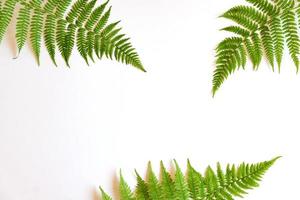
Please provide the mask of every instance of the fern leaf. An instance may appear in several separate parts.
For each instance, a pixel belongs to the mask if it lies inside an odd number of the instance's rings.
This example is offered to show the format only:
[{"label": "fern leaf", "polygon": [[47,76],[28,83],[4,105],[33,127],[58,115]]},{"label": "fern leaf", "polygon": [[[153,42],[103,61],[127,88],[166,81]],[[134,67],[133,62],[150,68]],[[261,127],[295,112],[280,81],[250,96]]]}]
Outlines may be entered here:
[{"label": "fern leaf", "polygon": [[260,25],[262,25],[267,22],[268,18],[268,16],[264,13],[260,11],[253,7],[249,6],[245,6],[241,5],[243,6],[239,6],[233,7],[234,8],[228,10],[224,15],[239,15],[249,19]]},{"label": "fern leaf", "polygon": [[112,199],[108,194],[104,192],[104,191],[100,186],[101,196],[102,198],[100,199],[105,200],[112,200]]},{"label": "fern leaf", "polygon": [[279,8],[272,3],[268,0],[245,0],[248,2],[252,4],[260,10],[265,13],[266,13],[271,16],[279,13]]},{"label": "fern leaf", "polygon": [[176,160],[174,160],[175,166],[176,166],[175,177],[174,183],[175,187],[175,197],[176,195],[175,199],[178,200],[189,200],[189,195],[190,197],[189,190],[189,189],[184,176]]},{"label": "fern leaf", "polygon": [[233,21],[245,28],[249,30],[250,31],[254,31],[258,29],[258,24],[254,21],[250,19],[250,18],[238,13],[227,13],[229,12],[222,14],[222,17]]},{"label": "fern leaf", "polygon": [[283,54],[284,48],[284,37],[282,28],[281,21],[279,18],[275,18],[271,21],[270,25],[270,29],[273,42],[275,51],[275,55],[278,66],[279,71],[280,73],[280,68]]},{"label": "fern leaf", "polygon": [[272,68],[274,72],[274,48],[272,38],[270,31],[270,29],[266,26],[264,26],[261,31],[261,36],[263,48],[266,55],[266,57],[268,61],[272,67]]},{"label": "fern leaf", "polygon": [[134,196],[133,193],[132,193],[130,188],[124,179],[122,175],[122,173],[120,173],[120,183],[119,187],[120,191],[120,200],[134,200]]},{"label": "fern leaf", "polygon": [[60,53],[62,54],[60,55],[63,55],[64,60],[66,60],[64,56],[65,46],[65,41],[66,31],[65,31],[67,24],[64,20],[59,20],[57,23],[56,40],[57,45]]},{"label": "fern leaf", "polygon": [[290,11],[283,13],[282,18],[283,30],[286,37],[287,46],[288,46],[290,54],[297,68],[297,72],[299,67],[299,62],[298,57],[300,45],[300,39],[299,39],[297,27],[296,22],[295,13],[291,11]]},{"label": "fern leaf", "polygon": [[281,70],[281,64],[285,46],[286,46],[298,72],[300,63],[299,62],[300,46],[299,27],[300,6],[299,1],[293,0],[246,0],[250,5],[235,6],[224,13],[221,17],[228,19],[235,24],[221,29],[227,31],[237,34],[240,39],[237,44],[229,43],[232,38],[228,38],[220,42],[216,51],[216,68],[214,72],[212,93],[215,94],[227,78],[241,66],[244,68],[248,59],[252,62],[254,70],[257,70],[263,58],[265,58],[271,66],[274,72],[275,66],[275,60],[277,64],[279,73]]},{"label": "fern leaf", "polygon": [[207,193],[207,197],[208,195],[211,199],[214,194],[215,196],[215,191],[218,190],[219,186],[218,180],[216,175],[212,168],[210,166],[208,167],[207,168],[205,174],[205,178],[204,180],[206,185]]},{"label": "fern leaf", "polygon": [[190,197],[195,200],[200,200],[204,198],[206,194],[205,193],[205,186],[202,175],[193,168],[190,162],[191,161],[188,161],[187,176],[187,181],[189,189]]},{"label": "fern leaf", "polygon": [[147,184],[141,177],[138,173],[139,172],[135,171],[137,179],[137,184],[135,194],[137,200],[150,200],[150,199],[148,191],[148,186]]},{"label": "fern leaf", "polygon": [[80,27],[82,27],[82,24],[88,19],[89,15],[96,3],[96,0],[92,0],[92,1],[86,4],[84,8],[85,9],[82,9],[80,13],[76,22],[76,25]]},{"label": "fern leaf", "polygon": [[257,69],[261,62],[262,58],[262,43],[260,38],[258,34],[254,33],[251,37],[253,44],[254,51],[255,61],[254,66],[255,64],[255,69]]},{"label": "fern leaf", "polygon": [[92,32],[88,32],[87,35],[87,40],[86,38],[87,46],[86,44],[87,49],[87,53],[91,60],[94,62],[93,54],[94,52],[94,46],[95,42],[94,40],[95,38],[93,33]]},{"label": "fern leaf", "polygon": [[244,37],[248,37],[250,34],[251,33],[247,30],[241,27],[237,26],[230,26],[226,27],[222,29],[220,29],[226,31],[231,32]]},{"label": "fern leaf", "polygon": [[[95,9],[90,16],[85,26],[87,30],[92,30],[95,26],[97,22],[101,19],[100,17],[102,16],[103,12],[105,9],[109,1],[108,1],[104,3],[100,6]],[[106,22],[108,19],[107,17]]]},{"label": "fern leaf", "polygon": [[42,13],[40,10],[36,9],[34,12],[31,23],[30,37],[32,48],[38,63],[38,66],[40,63],[40,57],[41,39],[42,35],[43,19]]},{"label": "fern leaf", "polygon": [[161,187],[163,198],[164,199],[175,199],[175,189],[174,182],[171,177],[169,173],[167,171],[162,161],[161,161],[160,165],[161,181]]},{"label": "fern leaf", "polygon": [[12,19],[13,14],[18,4],[19,7],[16,28],[16,37],[19,53],[26,42],[28,34],[29,36],[32,49],[38,63],[40,63],[40,55],[42,39],[44,40],[47,51],[52,61],[56,66],[56,47],[58,49],[67,66],[70,66],[70,59],[75,43],[80,54],[88,65],[90,59],[94,62],[94,54],[101,58],[105,55],[108,59],[113,60],[130,65],[139,69],[145,71],[137,53],[128,40],[126,44],[119,43],[126,36],[120,33],[119,22],[113,23],[108,23],[111,11],[111,7],[107,9],[108,1],[95,8],[97,0],[77,0],[72,5],[72,0],[50,0],[46,1],[36,0],[6,0],[0,8],[0,43],[3,38],[8,26]]},{"label": "fern leaf", "polygon": [[73,5],[71,9],[68,13],[66,19],[69,23],[74,23],[75,19],[77,19],[80,14],[85,7],[87,2],[86,0],[77,0]]},{"label": "fern leaf", "polygon": [[59,3],[60,3],[59,0],[48,0],[44,6],[45,11],[49,12],[53,12]]},{"label": "fern leaf", "polygon": [[56,2],[56,10],[55,14],[57,18],[62,18],[64,14],[68,8],[69,5],[71,4],[72,0],[56,0],[57,4]]},{"label": "fern leaf", "polygon": [[77,48],[79,52],[86,62],[88,66],[89,65],[87,55],[86,38],[86,34],[85,29],[81,28],[80,28],[77,33]]},{"label": "fern leaf", "polygon": [[55,58],[55,30],[56,22],[54,17],[52,16],[54,15],[47,15],[45,23],[44,31],[44,35],[45,45],[49,54],[49,55],[51,59],[55,65],[56,66],[57,66]]},{"label": "fern leaf", "polygon": [[16,36],[17,44],[19,52],[19,54],[24,45],[26,41],[28,35],[30,22],[30,9],[26,6],[22,8],[21,8],[19,12],[18,19],[17,17],[16,32]]},{"label": "fern leaf", "polygon": [[[110,16],[111,8],[111,6],[108,11],[102,16],[96,25],[94,29],[94,31],[95,33],[99,33],[102,29],[107,23]],[[106,6],[105,3],[104,5]]]},{"label": "fern leaf", "polygon": [[2,8],[2,11],[0,17],[0,42],[1,42],[5,33],[10,22],[16,5],[18,1],[19,0],[6,0]]},{"label": "fern leaf", "polygon": [[76,30],[74,25],[72,23],[67,29],[66,34],[65,32],[64,45],[65,45],[62,53],[62,57],[63,57],[68,67],[69,66],[70,68],[69,61],[75,42],[75,30]]},{"label": "fern leaf", "polygon": [[149,161],[148,168],[148,182],[147,180],[148,185],[149,197],[154,200],[158,200],[162,199],[161,188],[160,184],[157,178],[152,169],[151,163]]},{"label": "fern leaf", "polygon": [[[185,177],[176,161],[174,161],[175,165],[175,174],[173,178],[171,177],[169,172],[165,168],[161,161],[161,182],[158,181],[149,162],[147,181],[143,180],[140,175],[136,172],[137,182],[135,193],[132,193],[128,185],[121,174],[120,177],[120,200],[131,200],[135,199],[140,200],[157,200],[161,199],[172,200],[216,200],[214,199],[223,200],[233,200],[237,197],[244,197],[248,190],[258,187],[263,176],[268,170],[279,158],[278,157],[269,161],[262,162],[255,164],[250,164],[242,163],[238,167],[228,164],[225,171],[218,162],[216,172],[211,167],[207,167],[204,177],[192,167],[188,160],[188,164],[186,176]],[[111,200],[111,198],[100,188],[103,200]]]}]

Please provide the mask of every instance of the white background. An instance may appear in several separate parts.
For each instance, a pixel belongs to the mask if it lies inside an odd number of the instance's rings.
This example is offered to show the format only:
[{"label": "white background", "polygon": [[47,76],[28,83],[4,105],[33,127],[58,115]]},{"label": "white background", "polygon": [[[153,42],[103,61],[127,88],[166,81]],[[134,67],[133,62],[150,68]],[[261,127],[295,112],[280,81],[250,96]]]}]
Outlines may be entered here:
[{"label": "white background", "polygon": [[214,46],[227,35],[217,31],[228,23],[218,17],[222,12],[234,5],[245,3],[241,0],[182,1],[176,0],[113,0],[109,3],[113,6],[112,19],[122,19],[123,31],[132,38],[132,42],[137,49],[149,73],[143,73],[131,67],[105,60],[87,67],[82,59],[75,52],[71,60],[72,69],[64,67],[63,61],[59,59],[60,67],[56,68],[52,65],[44,47],[42,51],[42,64],[38,68],[29,47],[25,48],[18,59],[12,59],[15,55],[14,26],[10,27],[9,33],[0,46],[0,200],[98,200],[98,185],[103,186],[110,194],[115,186],[118,170],[122,168],[125,178],[134,186],[134,168],[143,173],[149,160],[153,161],[156,170],[161,159],[169,166],[170,160],[176,158],[184,170],[187,157],[191,159],[197,169],[202,171],[209,164],[214,165],[218,160],[222,163],[258,162],[280,155],[284,156],[266,175],[260,188],[250,192],[247,200],[274,199],[272,200],[294,199],[298,192],[299,170],[299,151],[300,75],[296,75],[294,66],[287,55],[283,63],[282,74],[272,73],[268,65],[262,64],[258,72],[252,72],[250,64],[247,71],[239,71],[228,79],[213,99],[211,95],[212,74],[214,69]]}]

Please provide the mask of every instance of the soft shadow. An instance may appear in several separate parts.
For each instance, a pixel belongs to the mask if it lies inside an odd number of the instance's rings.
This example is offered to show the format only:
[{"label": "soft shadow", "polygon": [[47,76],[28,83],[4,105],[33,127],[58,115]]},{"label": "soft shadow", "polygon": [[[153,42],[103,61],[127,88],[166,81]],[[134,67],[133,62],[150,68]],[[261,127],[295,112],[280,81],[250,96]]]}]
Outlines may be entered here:
[{"label": "soft shadow", "polygon": [[112,183],[112,187],[113,195],[115,198],[116,199],[120,199],[119,188],[119,179],[117,174],[116,173],[113,177]]},{"label": "soft shadow", "polygon": [[13,58],[16,58],[18,56],[18,52],[16,40],[15,33],[16,35],[16,27],[17,15],[20,7],[21,6],[17,5],[12,18],[10,23],[7,29],[7,35],[6,33],[7,39],[7,44],[10,51],[13,56]]},{"label": "soft shadow", "polygon": [[93,190],[92,199],[95,200],[100,200],[100,197],[99,190],[95,189]]}]

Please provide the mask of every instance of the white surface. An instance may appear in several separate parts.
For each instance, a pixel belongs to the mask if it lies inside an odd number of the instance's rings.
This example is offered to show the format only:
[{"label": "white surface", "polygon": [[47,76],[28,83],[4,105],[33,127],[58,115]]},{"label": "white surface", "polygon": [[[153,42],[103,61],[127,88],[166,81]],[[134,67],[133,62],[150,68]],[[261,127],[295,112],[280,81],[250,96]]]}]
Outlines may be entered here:
[{"label": "white surface", "polygon": [[186,158],[190,158],[198,170],[202,170],[209,164],[224,163],[256,162],[266,160],[278,155],[285,156],[267,174],[260,188],[250,192],[248,200],[271,199],[275,200],[292,199],[297,196],[300,176],[296,171],[300,168],[299,151],[300,75],[296,76],[294,67],[289,59],[284,60],[281,74],[272,73],[267,65],[262,65],[259,72],[241,71],[231,75],[213,100],[210,93],[214,59],[214,47],[225,35],[217,30],[224,26],[224,22],[216,17],[227,9],[244,1],[226,0],[201,1],[197,0],[182,1],[176,0],[111,0],[113,18],[122,20],[122,26],[138,50],[148,73],[144,74],[133,68],[109,61],[100,61],[90,67],[86,67],[84,61],[75,53],[71,59],[72,69],[65,68],[61,59],[59,68],[53,67],[44,48],[42,52],[42,65],[38,68],[30,51],[27,47],[17,60],[13,60],[14,44],[12,40],[13,32],[1,43],[0,51],[0,200],[96,200],[98,196],[97,185],[102,185],[107,191],[111,191],[116,174],[121,167],[125,176],[133,186],[134,180],[133,169],[137,168],[140,172],[144,172],[148,159],[157,167],[161,158],[167,163],[175,157],[184,167]]}]

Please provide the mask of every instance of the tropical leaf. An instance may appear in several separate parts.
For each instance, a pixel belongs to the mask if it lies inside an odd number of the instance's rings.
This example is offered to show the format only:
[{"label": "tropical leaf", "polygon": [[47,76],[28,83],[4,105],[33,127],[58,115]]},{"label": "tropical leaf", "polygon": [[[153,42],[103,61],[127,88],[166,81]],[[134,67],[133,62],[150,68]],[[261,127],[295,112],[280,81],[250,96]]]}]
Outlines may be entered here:
[{"label": "tropical leaf", "polygon": [[[158,180],[152,169],[151,165],[149,162],[147,177],[145,180],[136,172],[137,180],[136,190],[133,194],[121,174],[120,177],[120,200],[131,200],[135,199],[140,200],[160,200],[158,199],[168,200],[234,200],[235,197],[242,197],[247,194],[247,190],[258,187],[263,176],[267,171],[279,158],[278,157],[268,161],[262,162],[255,164],[250,164],[242,163],[237,167],[234,165],[228,165],[224,171],[219,163],[217,165],[217,169],[213,170],[210,166],[206,169],[204,177],[193,168],[189,160],[188,162],[186,175],[184,175],[176,161],[174,161],[175,165],[174,177],[168,172],[161,161],[160,180]],[[111,199],[101,188],[102,198],[104,200],[111,200]]]},{"label": "tropical leaf", "polygon": [[221,41],[216,49],[216,66],[213,77],[213,85],[212,92],[214,96],[228,76],[245,65],[248,58],[251,62],[254,70],[257,70],[263,58],[267,60],[274,72],[275,68],[275,63],[277,64],[279,73],[281,68],[281,63],[283,55],[284,49],[286,47],[296,67],[297,72],[299,69],[300,39],[299,35],[300,21],[300,1],[296,0],[245,0],[250,5],[241,5],[233,7],[220,16],[233,22],[234,25],[226,27],[220,30],[231,32],[237,36],[228,38]]},{"label": "tropical leaf", "polygon": [[[49,0],[45,3],[41,0],[3,0],[0,4],[0,42],[1,42],[11,21],[14,12],[17,11],[16,35],[17,46],[20,53],[26,42],[28,37],[36,60],[40,65],[40,56],[42,41],[44,41],[47,51],[52,61],[56,66],[56,50],[58,49],[67,66],[70,66],[70,58],[75,45],[80,54],[87,64],[90,60],[94,62],[94,55],[101,59],[104,56],[109,59],[113,60],[133,66],[145,72],[145,70],[136,51],[132,46],[129,40],[124,41],[125,35],[120,33],[119,22],[108,23],[111,12],[111,7],[108,7],[108,1],[104,2],[96,7],[97,0],[77,0],[72,3],[72,0]],[[16,7],[21,7],[18,11]]]}]

